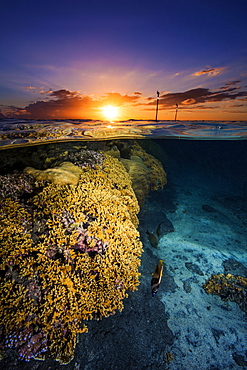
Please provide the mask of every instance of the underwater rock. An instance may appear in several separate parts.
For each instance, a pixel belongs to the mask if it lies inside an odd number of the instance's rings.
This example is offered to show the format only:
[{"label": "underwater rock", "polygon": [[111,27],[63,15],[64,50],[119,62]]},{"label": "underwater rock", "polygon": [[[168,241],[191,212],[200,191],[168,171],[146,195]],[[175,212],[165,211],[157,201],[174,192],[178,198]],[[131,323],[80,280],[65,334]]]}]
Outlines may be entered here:
[{"label": "underwater rock", "polygon": [[58,167],[51,168],[44,170],[45,171],[35,169],[31,167],[25,167],[24,172],[31,175],[38,181],[47,181],[52,183],[56,185],[77,185],[79,181],[80,176],[83,170],[79,167],[70,162],[64,162]]},{"label": "underwater rock", "polygon": [[223,264],[225,274],[227,274],[229,273],[233,275],[238,275],[247,278],[247,267],[246,267],[241,263],[233,258],[226,259],[228,260],[223,261],[222,266]]},{"label": "underwater rock", "polygon": [[169,233],[174,232],[174,227],[172,223],[167,217],[164,213],[163,215],[163,219],[160,223],[157,228],[157,235],[160,237],[164,235]]},{"label": "underwater rock", "polygon": [[184,281],[183,284],[183,289],[184,289],[186,293],[190,293],[192,289],[191,282],[191,281],[192,280],[188,279]]},{"label": "underwater rock", "polygon": [[217,213],[218,211],[216,209],[209,205],[202,205],[202,209],[207,212],[210,213]]},{"label": "underwater rock", "polygon": [[243,355],[235,353],[235,354],[232,355],[233,358],[237,365],[242,367],[247,366],[247,361]]},{"label": "underwater rock", "polygon": [[197,264],[190,262],[186,262],[185,265],[186,268],[190,271],[198,275],[202,275],[201,276],[205,274],[201,271],[201,270]]}]

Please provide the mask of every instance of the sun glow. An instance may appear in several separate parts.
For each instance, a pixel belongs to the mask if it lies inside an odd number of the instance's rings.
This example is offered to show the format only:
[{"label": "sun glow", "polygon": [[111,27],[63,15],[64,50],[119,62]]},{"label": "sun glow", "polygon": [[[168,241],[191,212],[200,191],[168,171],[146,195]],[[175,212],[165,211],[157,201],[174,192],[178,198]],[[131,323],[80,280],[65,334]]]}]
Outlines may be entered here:
[{"label": "sun glow", "polygon": [[118,108],[114,106],[109,105],[102,108],[103,113],[107,119],[111,120],[115,119],[118,115],[119,113]]}]

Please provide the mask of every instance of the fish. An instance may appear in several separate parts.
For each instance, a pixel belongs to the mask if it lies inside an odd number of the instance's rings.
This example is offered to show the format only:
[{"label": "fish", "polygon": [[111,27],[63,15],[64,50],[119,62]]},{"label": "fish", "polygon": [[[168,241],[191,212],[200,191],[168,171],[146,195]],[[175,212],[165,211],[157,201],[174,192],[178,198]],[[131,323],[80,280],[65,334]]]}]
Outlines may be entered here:
[{"label": "fish", "polygon": [[147,229],[146,233],[148,237],[149,241],[153,248],[157,248],[159,241],[159,239],[154,235],[156,234],[150,233]]},{"label": "fish", "polygon": [[155,272],[151,275],[153,275],[151,282],[152,296],[153,298],[155,296],[157,292],[161,282],[163,270],[163,264],[164,266],[163,260],[159,260],[158,264],[156,265]]}]

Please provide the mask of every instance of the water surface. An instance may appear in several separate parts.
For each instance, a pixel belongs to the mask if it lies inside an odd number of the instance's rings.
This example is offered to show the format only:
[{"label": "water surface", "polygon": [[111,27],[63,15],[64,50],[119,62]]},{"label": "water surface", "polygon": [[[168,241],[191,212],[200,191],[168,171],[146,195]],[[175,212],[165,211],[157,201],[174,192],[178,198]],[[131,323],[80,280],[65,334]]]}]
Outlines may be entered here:
[{"label": "water surface", "polygon": [[113,122],[106,121],[84,120],[29,120],[5,119],[0,121],[0,147],[7,147],[19,145],[29,145],[41,143],[46,143],[54,141],[88,140],[97,140],[119,138],[178,138],[189,139],[212,140],[241,140],[247,138],[247,121],[157,121],[133,120]]}]

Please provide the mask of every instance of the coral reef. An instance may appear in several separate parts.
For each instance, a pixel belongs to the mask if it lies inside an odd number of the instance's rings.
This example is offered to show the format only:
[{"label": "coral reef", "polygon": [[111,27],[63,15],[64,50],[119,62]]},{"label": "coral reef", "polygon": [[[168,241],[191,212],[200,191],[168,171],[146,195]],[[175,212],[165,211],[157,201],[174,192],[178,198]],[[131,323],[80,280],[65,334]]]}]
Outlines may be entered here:
[{"label": "coral reef", "polygon": [[140,206],[143,206],[144,201],[150,190],[155,190],[162,189],[165,185],[167,183],[166,178],[166,174],[161,163],[155,158],[149,154],[141,147],[137,141],[130,140],[126,141],[112,140],[114,141],[108,142],[106,147],[107,153],[114,157],[120,159],[130,176],[132,182],[132,186],[134,191],[136,195]]},{"label": "coral reef", "polygon": [[161,163],[155,158],[151,155],[146,152],[136,141],[131,147],[131,155],[133,156],[137,156],[141,158],[146,166],[149,170],[149,176],[150,190],[156,190],[161,189],[165,186],[167,182],[166,178],[166,174]]},{"label": "coral reef", "polygon": [[237,303],[242,311],[247,312],[247,278],[241,276],[237,276],[230,274],[224,275],[226,274],[221,274],[217,275],[212,275],[206,282],[203,286],[204,290],[209,294],[219,295],[223,299],[221,300],[227,301],[229,300]]},{"label": "coral reef", "polygon": [[[106,154],[100,154],[96,162],[85,161],[90,165],[78,165],[79,180],[74,185],[57,182],[51,177],[39,177],[40,172],[30,171],[36,178],[36,188],[28,199],[18,197],[22,194],[17,192],[11,199],[6,192],[1,193],[0,226],[0,269],[3,278],[1,282],[1,308],[0,325],[2,334],[1,345],[6,350],[13,348],[20,358],[28,361],[32,358],[43,359],[49,357],[55,358],[61,363],[68,363],[73,357],[78,335],[87,331],[83,320],[98,319],[114,314],[116,310],[123,310],[123,299],[128,296],[127,291],[137,289],[139,276],[140,257],[142,248],[137,229],[139,206],[128,175],[120,161]],[[78,164],[82,160],[77,158]]]},{"label": "coral reef", "polygon": [[16,171],[15,173],[6,175],[5,176],[1,175],[0,176],[0,199],[2,198],[6,198],[17,199],[25,194],[29,194],[33,192],[34,188],[34,181],[32,177],[26,174],[21,173]]},{"label": "coral reef", "polygon": [[[65,151],[62,153],[60,153],[59,157],[55,158],[54,157],[56,165],[62,162],[71,162],[75,165],[81,167],[88,167],[95,168],[98,166],[102,166],[104,158],[104,154],[98,151],[86,149],[82,149],[79,147],[73,147],[73,149],[78,149],[75,151]],[[48,163],[52,162],[52,158],[47,158],[46,162]]]},{"label": "coral reef", "polygon": [[126,169],[127,170],[132,182],[132,187],[135,193],[138,200],[140,206],[142,206],[147,195],[150,189],[149,174],[149,170],[140,157],[136,156],[131,156],[131,158],[129,159],[121,159],[121,161],[124,165]]},{"label": "coral reef", "polygon": [[34,326],[30,326],[28,327],[19,329],[18,331],[9,331],[5,338],[4,342],[6,347],[11,348],[16,348],[17,352],[20,359],[29,360],[32,358],[38,358],[42,359],[41,354],[48,350],[48,342],[47,335],[43,332],[37,328],[37,332]]},{"label": "coral reef", "polygon": [[166,174],[161,163],[155,158],[151,155],[145,152],[141,146],[135,141],[130,143],[127,145],[119,145],[121,143],[113,142],[114,146],[110,149],[109,153],[114,156],[118,158],[122,155],[129,158],[123,158],[121,157],[121,161],[124,165],[130,176],[132,183],[133,190],[134,190],[138,200],[140,206],[143,206],[144,201],[146,197],[150,190],[155,190],[162,189],[167,182],[166,178]]},{"label": "coral reef", "polygon": [[35,169],[31,167],[25,167],[24,172],[28,174],[33,176],[37,181],[48,181],[54,183],[52,184],[66,185],[70,184],[71,185],[77,185],[79,181],[80,176],[82,172],[82,169],[70,162],[62,162],[59,167],[50,168],[45,170],[44,171]]}]

